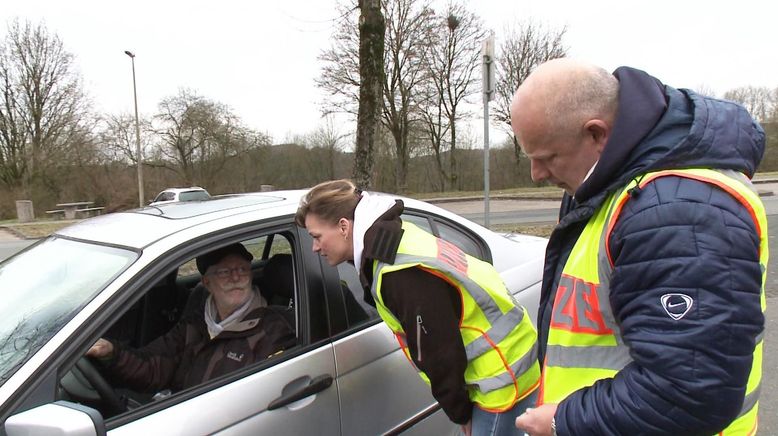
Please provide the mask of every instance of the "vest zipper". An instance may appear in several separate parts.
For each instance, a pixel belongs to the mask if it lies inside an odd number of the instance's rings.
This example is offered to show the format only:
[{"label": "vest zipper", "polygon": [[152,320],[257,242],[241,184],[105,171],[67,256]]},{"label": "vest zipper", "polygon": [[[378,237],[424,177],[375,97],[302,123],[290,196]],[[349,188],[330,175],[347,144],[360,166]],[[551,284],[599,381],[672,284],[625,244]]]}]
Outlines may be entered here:
[{"label": "vest zipper", "polygon": [[418,362],[422,362],[421,341],[421,333],[423,330],[426,335],[426,329],[424,328],[422,319],[421,315],[417,315],[416,324],[416,337],[417,359]]}]

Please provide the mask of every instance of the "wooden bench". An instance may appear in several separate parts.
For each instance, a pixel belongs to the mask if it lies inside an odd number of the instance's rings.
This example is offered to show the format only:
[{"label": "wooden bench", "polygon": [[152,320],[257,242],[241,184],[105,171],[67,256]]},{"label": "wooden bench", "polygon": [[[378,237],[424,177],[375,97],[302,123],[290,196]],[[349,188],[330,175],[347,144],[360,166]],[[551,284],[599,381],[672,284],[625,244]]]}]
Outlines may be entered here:
[{"label": "wooden bench", "polygon": [[77,209],[75,213],[81,214],[86,217],[100,215],[105,207],[92,207],[88,208]]},{"label": "wooden bench", "polygon": [[65,213],[65,209],[55,209],[57,210],[53,210],[45,211],[45,213],[53,216],[58,219],[64,218]]}]

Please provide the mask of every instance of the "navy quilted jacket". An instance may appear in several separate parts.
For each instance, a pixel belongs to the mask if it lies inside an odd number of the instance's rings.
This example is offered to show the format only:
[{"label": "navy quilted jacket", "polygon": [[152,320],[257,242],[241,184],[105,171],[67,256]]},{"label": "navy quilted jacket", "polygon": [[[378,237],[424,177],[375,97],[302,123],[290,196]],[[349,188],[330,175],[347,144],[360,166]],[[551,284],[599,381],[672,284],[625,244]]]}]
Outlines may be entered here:
[{"label": "navy quilted jacket", "polygon": [[[656,179],[630,197],[611,236],[610,247],[615,266],[611,282],[610,303],[633,361],[612,379],[602,380],[589,388],[579,390],[560,403],[555,416],[559,435],[714,434],[726,426],[740,412],[757,336],[763,332],[764,319],[760,306],[761,273],[758,256],[759,241],[752,218],[740,203],[720,189],[706,183],[674,177]],[[663,169],[696,167],[738,170],[752,177],[764,152],[764,132],[741,106],[666,86],[642,71],[623,67],[614,72],[620,83],[619,107],[614,129],[594,172],[576,192],[575,199],[565,198],[558,225],[549,239],[539,313],[540,344],[546,344],[552,302],[562,268],[575,241],[595,209],[610,194],[641,173]],[[661,296],[678,291],[693,297],[692,309],[682,318],[674,321],[664,309]]]}]

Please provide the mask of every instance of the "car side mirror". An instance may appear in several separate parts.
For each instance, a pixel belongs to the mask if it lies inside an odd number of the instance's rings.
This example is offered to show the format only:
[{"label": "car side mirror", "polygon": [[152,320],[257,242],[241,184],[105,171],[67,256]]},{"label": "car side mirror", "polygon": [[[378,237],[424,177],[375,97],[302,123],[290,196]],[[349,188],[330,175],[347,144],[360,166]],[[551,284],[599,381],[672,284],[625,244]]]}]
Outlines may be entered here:
[{"label": "car side mirror", "polygon": [[5,422],[5,433],[10,436],[18,436],[36,434],[83,435],[92,435],[99,436],[106,435],[106,430],[103,418],[97,410],[78,404],[65,401],[58,401],[33,408],[9,417]]}]

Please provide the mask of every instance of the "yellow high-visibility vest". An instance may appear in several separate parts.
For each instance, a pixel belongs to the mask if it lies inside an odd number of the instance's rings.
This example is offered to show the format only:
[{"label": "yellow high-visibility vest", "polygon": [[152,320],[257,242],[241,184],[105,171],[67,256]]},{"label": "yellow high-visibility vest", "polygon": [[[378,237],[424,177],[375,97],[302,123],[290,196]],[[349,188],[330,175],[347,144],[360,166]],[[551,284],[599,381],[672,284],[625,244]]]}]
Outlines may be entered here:
[{"label": "yellow high-visibility vest", "polygon": [[[404,234],[401,239],[394,265],[376,261],[373,265],[373,282],[371,290],[379,314],[397,338],[409,361],[413,364],[405,339],[407,334],[416,334],[420,332],[405,332],[397,319],[384,305],[381,292],[382,275],[390,272],[413,267],[420,268],[446,281],[461,293],[462,311],[459,327],[468,362],[464,376],[470,400],[485,410],[498,412],[510,409],[515,403],[529,395],[538,387],[540,374],[537,352],[537,333],[525,309],[519,305],[507,290],[501,278],[492,265],[468,255],[451,243],[444,241],[408,222],[403,221]],[[417,368],[422,378],[429,384],[429,378]]]},{"label": "yellow high-visibility vest", "polygon": [[[651,172],[629,183],[624,189],[613,194],[602,204],[590,219],[573,248],[561,274],[553,306],[539,397],[539,403],[558,403],[575,391],[592,385],[599,379],[610,378],[632,361],[628,347],[623,341],[609,303],[610,283],[613,266],[608,243],[610,235],[629,196],[629,190],[637,186],[641,188],[656,178],[667,176],[683,177],[713,184],[730,194],[748,210],[753,219],[760,239],[759,256],[762,273],[761,306],[763,313],[766,305],[764,288],[768,258],[767,220],[763,205],[749,180],[742,173],[704,169],[686,169]],[[757,338],[743,405],[737,417],[720,435],[750,435],[756,433],[759,389],[762,371],[763,332]]]}]

